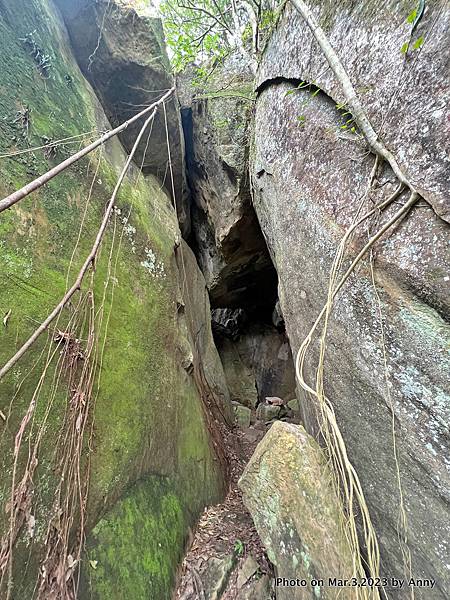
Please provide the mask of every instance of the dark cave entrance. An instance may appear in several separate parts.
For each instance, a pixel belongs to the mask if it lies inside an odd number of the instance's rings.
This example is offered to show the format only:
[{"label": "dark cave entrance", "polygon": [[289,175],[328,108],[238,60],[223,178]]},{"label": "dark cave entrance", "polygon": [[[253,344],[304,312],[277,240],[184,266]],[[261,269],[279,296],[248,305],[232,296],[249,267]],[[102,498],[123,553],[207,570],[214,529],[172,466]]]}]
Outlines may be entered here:
[{"label": "dark cave entrance", "polygon": [[[254,409],[268,397],[278,397],[287,402],[295,397],[295,376],[291,351],[278,300],[278,276],[251,200],[249,183],[242,179],[238,181],[236,171],[223,161],[211,156],[215,150],[214,142],[205,152],[204,132],[208,126],[205,104],[200,102],[181,110],[185,141],[187,178],[190,190],[192,232],[189,241],[205,277],[210,298],[213,335],[223,364],[232,401]],[[223,236],[217,233],[222,199],[222,185],[239,191],[239,206],[231,225]],[[213,164],[216,172],[211,172]]]}]

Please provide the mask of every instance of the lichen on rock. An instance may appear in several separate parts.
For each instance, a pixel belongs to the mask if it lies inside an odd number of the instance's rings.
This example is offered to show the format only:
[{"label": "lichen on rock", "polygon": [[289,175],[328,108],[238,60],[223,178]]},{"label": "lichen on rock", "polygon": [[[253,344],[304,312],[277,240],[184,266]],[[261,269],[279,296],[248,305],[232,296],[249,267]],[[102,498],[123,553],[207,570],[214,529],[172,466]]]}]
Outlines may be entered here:
[{"label": "lichen on rock", "polygon": [[[354,598],[354,591],[329,587],[328,578],[334,575],[348,580],[353,574],[353,560],[343,527],[343,508],[332,482],[332,474],[324,454],[317,442],[301,426],[276,421],[260,443],[245,469],[239,482],[244,502],[251,514],[270,559],[276,567],[278,578],[290,580],[305,580],[306,586],[279,585],[276,596],[281,599],[315,599]],[[311,585],[312,580],[323,580],[324,586]]]}]

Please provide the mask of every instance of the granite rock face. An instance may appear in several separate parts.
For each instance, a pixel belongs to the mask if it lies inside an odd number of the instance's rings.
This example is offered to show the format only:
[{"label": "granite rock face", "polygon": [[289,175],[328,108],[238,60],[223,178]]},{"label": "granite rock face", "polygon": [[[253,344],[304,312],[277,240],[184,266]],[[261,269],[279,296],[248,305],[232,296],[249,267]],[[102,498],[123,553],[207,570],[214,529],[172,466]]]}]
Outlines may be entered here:
[{"label": "granite rock face", "polygon": [[240,56],[232,55],[223,66],[218,68],[208,83],[207,89],[192,88],[192,78],[185,77],[179,82],[181,104],[186,141],[187,162],[192,199],[192,218],[197,257],[209,289],[212,305],[216,307],[244,308],[251,311],[260,310],[276,302],[276,275],[252,205],[248,174],[249,139],[253,102],[253,74]]},{"label": "granite rock face", "polygon": [[[448,117],[448,106],[450,102],[450,84],[448,75],[450,68],[448,41],[450,25],[450,12],[446,0],[425,3],[425,10],[411,38],[411,22],[407,20],[415,4],[389,0],[381,7],[378,1],[343,0],[339,5],[311,0],[308,3],[347,71],[355,89],[375,129],[388,148],[392,151],[411,182],[425,199],[432,205],[436,213],[448,222],[450,218],[450,201],[448,191],[450,121]],[[337,103],[345,103],[341,88],[311,32],[293,6],[288,5],[266,49],[257,77],[257,87],[266,86],[270,80],[281,78],[314,83]],[[409,42],[409,49],[406,54],[403,47]],[[416,41],[420,47],[413,48]]]},{"label": "granite rock face", "polygon": [[[219,500],[226,486],[205,420],[204,388],[214,395],[218,406],[228,398],[222,367],[212,338],[209,302],[203,277],[190,250],[183,248],[177,217],[167,194],[153,175],[142,177],[133,166],[122,186],[95,267],[92,296],[87,296],[89,275],[82,285],[82,297],[91,297],[97,311],[105,310],[102,325],[96,320],[99,348],[103,348],[98,393],[89,408],[89,428],[94,427],[91,441],[84,439],[80,473],[85,478],[90,457],[90,485],[86,517],[89,554],[82,557],[83,598],[152,598],[163,600],[170,596],[177,566],[183,553],[186,536],[206,504]],[[61,299],[91,249],[107,203],[127,157],[118,139],[109,141],[102,150],[74,165],[0,216],[0,308],[9,315],[7,325],[1,324],[0,362],[3,366]],[[3,56],[0,77],[0,145],[4,153],[42,146],[44,142],[77,135],[77,145],[110,126],[95,93],[78,68],[64,24],[53,3],[42,0],[0,1],[0,44]],[[68,450],[59,443],[68,434],[66,417],[73,398],[68,373],[59,367],[57,338],[52,331],[42,336],[0,383],[0,410],[9,420],[1,418],[0,535],[3,544],[10,522],[6,508],[10,499],[16,435],[27,413],[49,350],[56,352],[40,391],[33,422],[26,430],[22,448],[18,453],[17,478],[21,477],[29,448],[36,440],[36,432],[43,426],[37,468],[30,486],[28,522],[35,527],[22,526],[13,557],[13,598],[32,598],[42,575],[41,560],[45,555],[47,528],[58,531],[60,514],[54,502],[59,481],[60,452],[69,459]],[[0,160],[0,196],[6,196],[71,155],[74,145],[59,145]],[[61,314],[57,327],[68,335],[80,294]],[[38,54],[48,56],[45,73],[37,59]],[[2,581],[0,597],[6,597],[7,576]],[[197,378],[201,362],[203,385]]]},{"label": "granite rock face", "polygon": [[[92,85],[112,126],[119,125],[157,99],[174,85],[166,50],[161,20],[128,0],[55,0],[63,15],[69,33],[74,54],[83,73]],[[190,230],[190,213],[187,203],[185,179],[184,146],[177,100],[174,96],[166,105],[166,111],[171,161],[173,170],[175,198],[180,225],[184,236],[188,237]],[[155,174],[171,196],[173,194],[166,134],[166,119],[162,108],[157,113],[149,140],[145,135],[135,155],[136,164],[143,167],[143,172]],[[119,135],[126,150],[130,150],[143,123],[144,118],[131,125]]]},{"label": "granite rock face", "polygon": [[331,476],[326,459],[318,444],[301,426],[278,422],[274,423],[269,431],[258,445],[239,482],[245,504],[249,510],[271,561],[276,566],[276,577],[292,580],[297,578],[306,582],[305,587],[280,586],[275,590],[279,600],[312,600],[319,597],[328,600],[339,598],[350,600],[355,598],[354,590],[311,586],[311,580],[322,579],[327,583],[329,577],[336,573],[343,578],[352,576],[352,562],[351,553],[340,523],[340,504],[331,482]]},{"label": "granite rock face", "polygon": [[[449,585],[450,521],[449,433],[450,399],[448,393],[450,280],[448,275],[449,247],[447,160],[448,126],[443,107],[449,94],[448,47],[443,41],[448,34],[450,12],[440,2],[428,6],[416,34],[428,35],[422,48],[406,56],[399,51],[410,32],[406,19],[409,10],[401,3],[345,2],[336,5],[314,3],[314,11],[347,69],[376,128],[425,198],[374,247],[374,287],[369,263],[365,258],[338,296],[329,329],[325,367],[325,391],[332,402],[352,460],[361,479],[380,542],[383,574],[403,577],[405,571],[396,533],[399,505],[392,427],[394,421],[402,488],[408,521],[408,537],[413,575],[437,580],[434,591],[415,589],[416,599],[445,599]],[[357,132],[342,128],[348,119],[336,106],[342,99],[341,91],[305,23],[287,6],[267,49],[258,74],[259,94],[256,109],[252,175],[255,186],[254,205],[279,277],[280,304],[294,356],[326,301],[329,272],[336,249],[364,193],[374,161]],[[365,209],[387,197],[396,186],[394,175],[383,166]],[[304,397],[301,401],[301,413],[308,432],[318,432],[313,402]],[[368,229],[361,228],[351,242],[342,273],[367,240]],[[315,385],[318,343],[314,342],[306,363],[306,380]],[[373,233],[399,207],[397,203],[367,225]],[[290,93],[303,80],[316,83],[323,91],[316,93],[306,88]],[[397,597],[409,597],[408,590]]]}]

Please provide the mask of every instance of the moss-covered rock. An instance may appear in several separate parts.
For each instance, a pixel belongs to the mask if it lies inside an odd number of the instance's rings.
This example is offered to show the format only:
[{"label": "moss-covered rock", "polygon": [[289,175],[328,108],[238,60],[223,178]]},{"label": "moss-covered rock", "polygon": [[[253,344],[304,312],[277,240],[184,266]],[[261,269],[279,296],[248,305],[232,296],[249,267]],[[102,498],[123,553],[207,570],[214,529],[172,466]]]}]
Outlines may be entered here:
[{"label": "moss-covered rock", "polygon": [[[348,600],[355,598],[355,592],[350,588],[329,587],[328,577],[349,578],[353,575],[352,556],[342,524],[342,506],[332,484],[332,476],[324,454],[316,441],[300,426],[276,421],[256,449],[239,482],[244,502],[251,514],[270,559],[276,567],[278,577],[290,580],[305,580],[305,585],[277,587],[277,599],[302,600],[319,598],[331,600],[337,598]],[[324,586],[313,584],[318,580],[323,580]]]},{"label": "moss-covered rock", "polygon": [[[195,345],[191,329],[180,323],[179,304],[190,305],[182,282],[186,277],[173,252],[181,237],[174,209],[153,175],[144,179],[132,168],[122,187],[93,274],[51,328],[35,344],[0,383],[0,409],[9,420],[0,420],[1,467],[0,488],[0,536],[7,532],[9,521],[5,508],[10,498],[15,437],[32,399],[49,352],[52,357],[18,456],[16,483],[22,475],[29,449],[42,425],[42,434],[36,470],[28,485],[34,529],[23,527],[14,553],[13,572],[13,598],[31,598],[45,550],[45,540],[58,479],[58,459],[64,448],[64,417],[71,398],[66,371],[55,368],[60,354],[54,337],[58,330],[68,334],[78,302],[92,285],[93,312],[78,308],[78,332],[85,333],[90,314],[94,314],[97,332],[97,376],[90,399],[89,422],[90,440],[82,443],[81,475],[84,480],[90,463],[90,480],[86,532],[93,531],[90,544],[99,555],[98,578],[91,578],[90,591],[97,598],[107,597],[115,579],[102,556],[120,555],[125,545],[144,563],[143,576],[152,580],[136,582],[136,570],[120,570],[121,597],[141,598],[132,591],[144,589],[156,590],[152,597],[166,599],[189,526],[207,503],[217,500],[223,491],[223,478],[211,444],[198,388],[192,375],[183,368],[183,361]],[[0,154],[14,153],[14,157],[0,157],[0,195],[6,195],[58,163],[88,139],[109,126],[99,102],[76,65],[63,23],[49,0],[0,1],[0,45],[3,59],[0,77]],[[126,158],[119,141],[113,140],[101,151],[80,162],[0,216],[0,314],[10,316],[0,330],[0,365],[4,364],[62,297],[68,281],[71,285],[93,242],[106,204]],[[220,363],[207,321],[202,321],[204,342],[193,355],[196,362],[204,358],[210,367],[205,374],[224,403],[227,397]],[[109,537],[107,524],[121,521],[133,513],[143,519],[121,529],[128,535],[134,527],[152,535],[152,539],[121,539]],[[199,272],[196,281],[204,298],[205,311],[197,314],[199,322],[210,312]],[[160,545],[168,551],[159,571],[151,570],[161,555]],[[64,145],[53,145],[57,139],[80,135]],[[46,144],[46,148],[20,154],[16,152]],[[80,345],[82,351],[86,341],[81,334]],[[75,513],[74,533],[79,528]]]},{"label": "moss-covered rock", "polygon": [[81,596],[96,599],[107,598],[121,600],[124,596],[124,589],[130,598],[170,598],[173,581],[173,565],[180,562],[187,523],[183,509],[183,505],[177,492],[166,479],[151,477],[133,487],[95,527],[88,541],[87,560],[84,568]]}]

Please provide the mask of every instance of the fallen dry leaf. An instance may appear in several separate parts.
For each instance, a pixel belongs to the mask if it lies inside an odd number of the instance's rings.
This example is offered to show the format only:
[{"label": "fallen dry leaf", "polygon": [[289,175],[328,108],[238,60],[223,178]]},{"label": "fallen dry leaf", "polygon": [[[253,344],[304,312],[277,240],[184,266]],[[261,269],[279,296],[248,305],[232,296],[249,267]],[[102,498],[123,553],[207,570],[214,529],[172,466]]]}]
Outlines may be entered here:
[{"label": "fallen dry leaf", "polygon": [[12,311],[10,308],[9,310],[6,314],[3,319],[3,323],[4,327],[7,327],[8,321],[11,315]]}]

